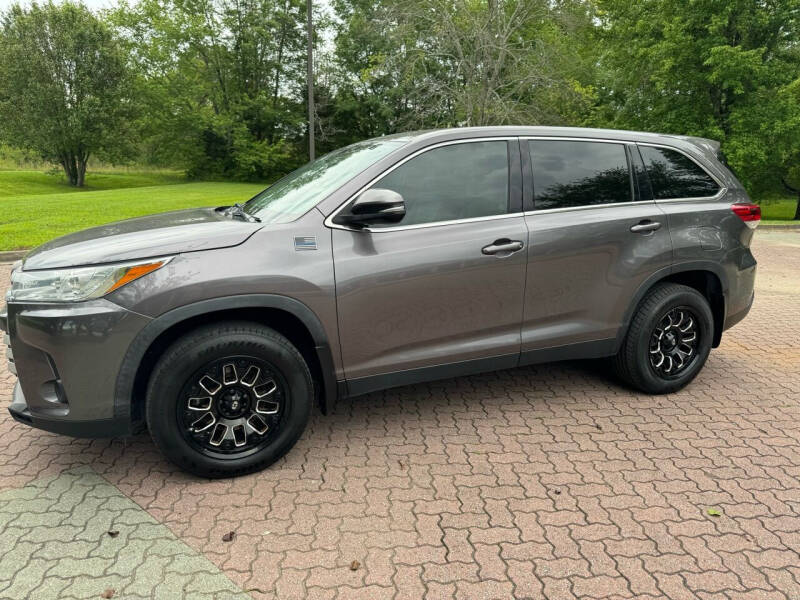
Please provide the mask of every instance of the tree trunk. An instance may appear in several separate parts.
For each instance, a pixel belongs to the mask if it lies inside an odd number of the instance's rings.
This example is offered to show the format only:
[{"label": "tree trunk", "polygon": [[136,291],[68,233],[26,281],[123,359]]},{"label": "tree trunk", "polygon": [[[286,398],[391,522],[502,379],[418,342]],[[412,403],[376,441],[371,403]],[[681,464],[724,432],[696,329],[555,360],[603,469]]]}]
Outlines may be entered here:
[{"label": "tree trunk", "polygon": [[[280,89],[280,81],[282,74],[282,68],[284,49],[287,32],[286,21],[288,17],[288,0],[284,2],[281,28],[281,32],[279,40],[277,59],[275,70],[274,79],[272,103],[273,109],[277,109]],[[274,141],[276,127],[276,123],[274,120],[271,125],[268,140],[271,146]]]},{"label": "tree trunk", "polygon": [[85,182],[85,176],[89,155],[88,151],[76,154],[72,152],[66,152],[61,155],[60,161],[59,161],[65,172],[69,185],[76,187],[83,187]]},{"label": "tree trunk", "polygon": [[76,180],[75,187],[83,187],[85,182],[85,176],[87,165],[88,160],[88,156],[80,156],[77,162],[77,167]]},{"label": "tree trunk", "polygon": [[797,202],[795,212],[793,219],[796,220],[800,220],[800,191],[798,191],[797,198]]},{"label": "tree trunk", "polygon": [[69,152],[62,154],[61,161],[61,164],[64,169],[69,185],[73,186],[77,186],[77,165],[74,153]]},{"label": "tree trunk", "polygon": [[314,116],[315,111],[314,106],[313,66],[313,31],[312,8],[312,0],[307,0],[307,83],[308,105],[308,131],[309,153],[309,161],[314,161],[315,157],[315,144],[314,135],[315,131]]}]

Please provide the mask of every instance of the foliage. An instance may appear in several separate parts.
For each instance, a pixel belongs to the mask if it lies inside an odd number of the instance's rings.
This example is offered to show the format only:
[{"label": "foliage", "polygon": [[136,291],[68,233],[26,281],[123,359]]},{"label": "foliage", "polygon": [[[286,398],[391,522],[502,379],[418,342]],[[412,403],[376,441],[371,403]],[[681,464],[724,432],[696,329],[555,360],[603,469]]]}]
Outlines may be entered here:
[{"label": "foliage", "polygon": [[700,136],[720,140],[731,163],[751,190],[775,188],[781,177],[789,176],[800,155],[800,114],[797,90],[800,85],[800,0],[763,1],[759,0],[644,0],[634,3],[624,0],[598,0],[600,27],[597,34],[598,45],[606,51],[600,56],[607,80],[601,100],[606,120],[614,126]]},{"label": "foliage", "polygon": [[48,163],[39,154],[32,150],[16,147],[0,142],[0,169],[21,169],[42,168],[46,167]]},{"label": "foliage", "polygon": [[201,178],[221,176],[255,180],[273,176],[302,162],[300,143],[303,137],[304,115],[301,91],[305,61],[302,21],[305,4],[302,0],[143,0],[133,5],[123,4],[112,14],[112,19],[123,31],[139,68],[139,82],[144,94],[148,117],[142,124],[147,136],[147,152],[153,162],[184,166],[191,176]]},{"label": "foliage", "polygon": [[15,4],[3,17],[0,34],[0,135],[19,147],[36,151],[44,158],[58,163],[63,167],[71,185],[82,186],[89,156],[95,154],[111,160],[120,160],[130,155],[132,134],[128,127],[134,109],[125,57],[112,29],[83,6],[69,1],[59,5],[49,2],[41,5],[34,3],[26,10]]},{"label": "foliage", "polygon": [[355,139],[407,129],[452,126],[525,123],[567,123],[590,105],[591,89],[584,77],[587,63],[572,40],[583,38],[590,17],[584,3],[554,3],[543,0],[521,0],[478,2],[471,0],[384,0],[378,3],[361,0],[338,0],[333,5],[341,21],[336,37],[335,62],[339,76],[335,102],[320,126],[347,140],[348,134]]},{"label": "foliage", "polygon": [[[492,124],[538,124],[613,127],[702,136],[720,140],[728,159],[754,197],[788,197],[785,188],[800,189],[800,0],[358,0],[316,1],[315,17],[315,133],[320,154],[362,139],[411,129]],[[88,147],[108,160],[120,160],[134,151],[139,163],[183,169],[191,178],[259,181],[276,178],[306,161],[306,113],[305,0],[121,0],[115,9],[93,17],[83,6],[68,2],[60,7],[49,4],[5,12],[0,52],[0,142],[35,149],[48,159],[67,163],[54,145],[81,137],[75,157]],[[67,60],[88,103],[73,111],[62,87],[53,69]],[[36,50],[38,39],[48,39],[53,57]],[[23,158],[6,147],[0,157]],[[18,105],[35,120],[15,116]],[[47,23],[45,38],[34,36]]]}]

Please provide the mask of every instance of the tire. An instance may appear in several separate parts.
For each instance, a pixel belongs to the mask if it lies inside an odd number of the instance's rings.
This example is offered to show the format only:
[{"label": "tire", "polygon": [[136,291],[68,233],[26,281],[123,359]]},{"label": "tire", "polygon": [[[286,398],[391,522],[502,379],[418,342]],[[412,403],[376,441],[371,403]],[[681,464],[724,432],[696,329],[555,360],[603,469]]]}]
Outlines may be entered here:
[{"label": "tire", "polygon": [[156,365],[147,387],[146,418],[148,427],[155,444],[169,460],[185,471],[207,478],[236,476],[263,469],[282,457],[292,448],[305,429],[312,409],[314,388],[308,367],[299,351],[283,336],[268,327],[248,322],[225,322],[201,327],[180,338],[167,349]]},{"label": "tire", "polygon": [[[710,353],[714,332],[713,316],[708,301],[695,289],[679,284],[663,283],[655,286],[639,304],[618,354],[613,358],[613,367],[620,379],[636,389],[649,394],[668,394],[680,390],[693,380],[703,367]],[[696,332],[696,339],[692,341],[692,332]]]}]

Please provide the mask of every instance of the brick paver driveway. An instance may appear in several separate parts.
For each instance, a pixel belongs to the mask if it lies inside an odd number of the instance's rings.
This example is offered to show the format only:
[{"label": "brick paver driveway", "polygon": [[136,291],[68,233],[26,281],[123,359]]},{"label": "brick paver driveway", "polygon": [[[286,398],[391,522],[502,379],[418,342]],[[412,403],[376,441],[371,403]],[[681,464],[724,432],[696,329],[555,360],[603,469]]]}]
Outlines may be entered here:
[{"label": "brick paver driveway", "polygon": [[[131,440],[89,441],[64,438],[15,425],[4,411],[0,419],[0,522],[0,597],[100,597],[108,589],[117,597],[228,597],[241,591],[255,598],[704,598],[800,598],[800,234],[759,231],[755,251],[760,263],[756,304],[749,318],[729,333],[698,379],[684,392],[664,398],[633,394],[606,377],[602,363],[545,365],[392,390],[342,403],[332,417],[317,416],[290,456],[264,472],[235,480],[208,482],[181,474],[159,457],[146,434]],[[0,370],[0,401],[6,406],[14,378]],[[3,286],[8,278],[8,267],[0,267]]]}]

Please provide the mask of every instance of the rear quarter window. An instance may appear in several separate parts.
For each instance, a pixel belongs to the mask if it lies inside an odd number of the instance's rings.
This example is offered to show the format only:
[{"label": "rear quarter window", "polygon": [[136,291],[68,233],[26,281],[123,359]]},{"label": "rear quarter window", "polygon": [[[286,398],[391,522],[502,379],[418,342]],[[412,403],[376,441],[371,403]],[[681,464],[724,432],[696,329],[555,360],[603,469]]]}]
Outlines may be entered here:
[{"label": "rear quarter window", "polygon": [[659,147],[640,145],[639,149],[648,175],[654,199],[700,198],[713,196],[721,189],[714,179],[701,167],[690,158],[677,150]]}]

